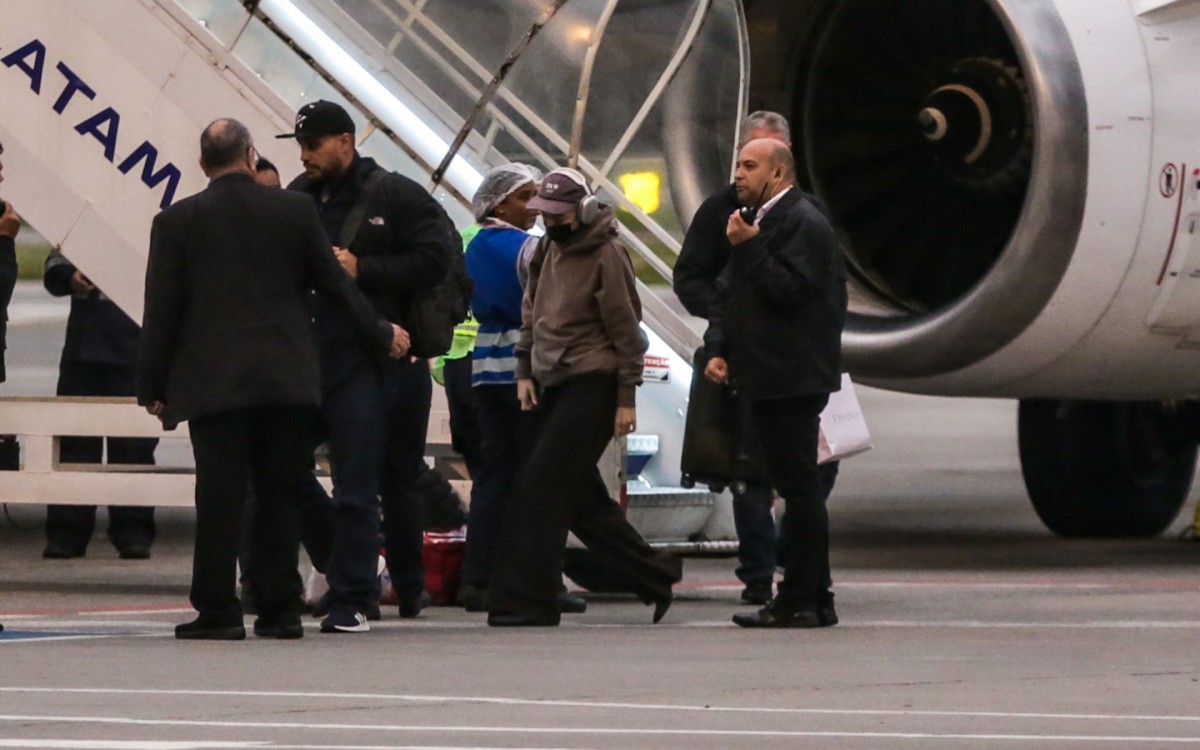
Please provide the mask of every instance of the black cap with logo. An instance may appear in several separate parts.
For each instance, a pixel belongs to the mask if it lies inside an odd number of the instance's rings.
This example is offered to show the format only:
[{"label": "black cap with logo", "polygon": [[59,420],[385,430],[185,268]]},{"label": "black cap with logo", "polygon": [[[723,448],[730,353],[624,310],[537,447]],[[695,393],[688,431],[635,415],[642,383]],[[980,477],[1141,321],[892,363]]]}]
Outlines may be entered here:
[{"label": "black cap with logo", "polygon": [[355,131],[354,122],[344,108],[335,103],[323,100],[319,100],[302,106],[297,113],[295,123],[295,132],[279,135],[275,138],[315,138],[346,133],[354,135]]}]

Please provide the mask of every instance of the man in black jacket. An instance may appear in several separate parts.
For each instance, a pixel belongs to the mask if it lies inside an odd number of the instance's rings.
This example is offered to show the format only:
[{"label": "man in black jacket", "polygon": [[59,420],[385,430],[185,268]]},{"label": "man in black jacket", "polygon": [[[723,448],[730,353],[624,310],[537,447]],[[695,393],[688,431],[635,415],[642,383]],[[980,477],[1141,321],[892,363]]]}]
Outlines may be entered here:
[{"label": "man in black jacket", "polygon": [[[740,206],[736,186],[731,185],[705,200],[696,212],[688,229],[673,275],[674,291],[689,313],[708,320],[712,303],[717,293],[717,279],[726,266],[732,249],[726,232],[729,215]],[[768,605],[772,597],[772,585],[777,563],[777,537],[772,505],[772,488],[766,481],[749,481],[742,492],[733,492],[734,521],[739,544],[737,575],[744,585],[740,600],[746,604]],[[741,125],[741,144],[762,138],[777,140],[790,147],[790,128],[786,118],[776,112],[758,111],[748,115]],[[827,498],[832,489],[838,472],[838,461],[820,466],[822,484]],[[825,205],[811,195],[805,197],[828,217]]]},{"label": "man in black jacket", "polygon": [[773,602],[754,614],[734,615],[734,622],[743,627],[819,627],[837,624],[828,575],[828,521],[817,463],[819,416],[831,393],[840,387],[840,342],[847,305],[845,270],[828,220],[794,185],[794,163],[788,146],[776,140],[760,139],[746,144],[739,153],[734,183],[742,206],[760,206],[749,224],[736,210],[726,220],[732,252],[711,307],[705,346],[710,359],[704,375],[717,382],[734,381],[750,403],[751,421],[761,442],[771,482],[786,502],[782,528],[784,576]]},{"label": "man in black jacket", "polygon": [[[15,285],[18,271],[15,253],[15,239],[20,230],[21,224],[19,216],[11,204],[0,201],[0,384],[6,380],[4,361],[4,352],[6,347],[7,313]],[[0,184],[3,184],[3,163],[0,161]],[[0,143],[0,156],[3,156],[4,146]]]},{"label": "man in black jacket", "polygon": [[[12,289],[17,286],[17,249],[16,244],[17,234],[20,230],[20,218],[11,203],[0,202],[0,383],[5,383],[4,356],[5,344],[8,328],[8,304],[12,299]],[[4,162],[0,162],[0,182],[4,182]],[[0,143],[0,156],[4,156],[4,144]],[[0,630],[4,630],[4,625],[0,625]]]},{"label": "man in black jacket", "polygon": [[260,637],[297,638],[304,634],[298,614],[301,585],[298,569],[298,506],[306,475],[311,475],[311,431],[320,395],[320,373],[307,302],[313,287],[336,300],[355,326],[355,334],[373,352],[402,356],[408,345],[406,332],[380,318],[335,258],[309,199],[255,183],[253,142],[244,124],[226,118],[212,123],[201,136],[201,165],[210,180],[209,187],[161,212],[153,222],[146,280],[144,321],[137,368],[137,401],[169,425],[188,419],[196,465],[196,531],[191,598],[199,618],[176,628],[177,639],[243,639],[245,635],[235,579],[247,478],[253,483],[257,507],[251,532],[256,571],[251,586],[259,616],[253,628]]},{"label": "man in black jacket", "polygon": [[[20,229],[20,218],[11,204],[0,201],[0,382],[5,382],[4,356],[7,322],[7,310],[17,278],[17,266],[15,254],[15,239]],[[3,183],[3,162],[0,160],[0,183]],[[0,156],[3,156],[3,145],[0,143]],[[10,437],[9,442],[15,447]],[[0,632],[4,629],[0,624]]]},{"label": "man in black jacket", "polygon": [[[431,378],[425,360],[381,364],[361,343],[340,310],[317,294],[313,312],[320,351],[323,419],[334,471],[334,494],[331,501],[310,484],[307,527],[327,532],[325,569],[329,585],[321,631],[332,633],[368,632],[367,613],[374,611],[379,592],[377,574],[380,498],[388,569],[398,596],[401,617],[416,617],[426,601],[422,558],[421,496],[417,484],[421,472],[432,393]],[[297,113],[295,132],[278,137],[297,139],[305,172],[287,187],[308,194],[341,262],[382,317],[401,324],[405,305],[415,293],[438,283],[449,270],[449,252],[461,252],[461,243],[439,204],[420,185],[402,175],[387,172],[355,149],[355,124],[343,107],[325,100],[303,106]]]},{"label": "man in black jacket", "polygon": [[[53,250],[45,261],[43,279],[45,289],[55,296],[71,296],[71,305],[59,370],[57,396],[133,396],[139,327],[58,250]],[[43,551],[43,558],[62,559],[82,557],[86,552],[95,525],[96,505],[48,505],[45,531],[47,543]],[[101,463],[106,440],[109,464],[152,465],[158,440],[153,438],[135,438],[64,436],[60,438],[60,461],[67,463]],[[117,549],[121,559],[147,559],[155,536],[154,507],[109,506],[108,538]]]}]

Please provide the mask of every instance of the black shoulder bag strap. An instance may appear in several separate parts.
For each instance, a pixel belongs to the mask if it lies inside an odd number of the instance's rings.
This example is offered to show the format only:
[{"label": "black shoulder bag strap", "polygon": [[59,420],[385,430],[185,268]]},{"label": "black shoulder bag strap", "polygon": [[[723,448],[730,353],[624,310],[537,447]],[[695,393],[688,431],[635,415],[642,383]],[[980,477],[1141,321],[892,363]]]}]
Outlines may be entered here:
[{"label": "black shoulder bag strap", "polygon": [[367,176],[357,199],[347,215],[342,227],[341,236],[341,248],[349,249],[365,217],[369,201],[375,189],[388,173],[383,168],[378,167]]}]

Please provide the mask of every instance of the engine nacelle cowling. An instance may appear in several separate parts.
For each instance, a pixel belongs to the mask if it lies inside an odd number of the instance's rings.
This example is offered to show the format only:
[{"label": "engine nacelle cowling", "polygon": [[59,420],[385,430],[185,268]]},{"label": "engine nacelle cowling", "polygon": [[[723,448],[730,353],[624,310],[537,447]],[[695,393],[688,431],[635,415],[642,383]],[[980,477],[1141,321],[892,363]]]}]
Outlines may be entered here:
[{"label": "engine nacelle cowling", "polygon": [[1200,391],[1200,99],[1200,3],[1195,0],[1012,0],[750,0],[747,5],[755,79],[750,103],[790,113],[801,183],[824,198],[834,215],[853,276],[851,314],[844,341],[846,367],[865,381],[892,389],[951,395],[1163,400]]}]

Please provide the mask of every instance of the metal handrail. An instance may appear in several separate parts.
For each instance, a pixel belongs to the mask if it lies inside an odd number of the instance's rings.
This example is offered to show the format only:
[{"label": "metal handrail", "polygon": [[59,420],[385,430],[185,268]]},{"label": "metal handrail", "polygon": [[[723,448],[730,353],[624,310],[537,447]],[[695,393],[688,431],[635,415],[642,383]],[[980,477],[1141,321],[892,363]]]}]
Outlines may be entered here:
[{"label": "metal handrail", "polygon": [[[674,351],[688,359],[699,342],[699,338],[688,323],[660,298],[652,288],[639,280],[645,319]],[[608,179],[603,169],[581,157],[577,166],[594,185],[607,191],[620,207],[628,211],[668,248],[678,253],[679,243],[626,197],[620,189]],[[382,131],[422,168],[431,173],[435,167],[424,159],[366,105],[347,91],[316,61],[298,49],[299,55],[360,108],[374,127]],[[496,122],[532,154],[545,159],[547,167],[556,163],[530,136],[493,103],[487,103],[486,109]],[[497,98],[512,106],[537,132],[556,146],[569,148],[568,142],[507,90],[500,89]],[[620,235],[625,244],[668,282],[672,277],[672,269],[628,227],[621,224]],[[482,96],[485,92],[473,86],[419,37],[398,28],[397,35],[406,37],[418,45],[427,56],[450,72],[461,89]],[[711,0],[698,0],[700,7],[687,34],[672,59],[672,63],[681,62],[694,39],[702,19],[711,7]],[[447,48],[477,74],[483,69],[463,49],[446,37]],[[421,6],[397,0],[414,14],[413,20],[426,28],[437,28],[421,12]],[[247,16],[257,15],[275,33],[287,41],[291,41],[260,7],[255,7]],[[660,94],[678,67],[669,64],[651,95]],[[212,37],[213,46],[218,47],[222,57],[238,57],[232,44],[227,45]],[[452,185],[444,185],[455,200],[469,210],[470,200]],[[408,72],[397,59],[390,55],[374,58],[374,62],[390,68],[395,65]],[[635,120],[622,138],[625,147],[635,134],[638,124]],[[179,10],[180,6],[170,0],[158,0],[161,5]],[[442,42],[445,35],[433,34]],[[374,38],[369,38],[372,44],[380,46]]]}]

